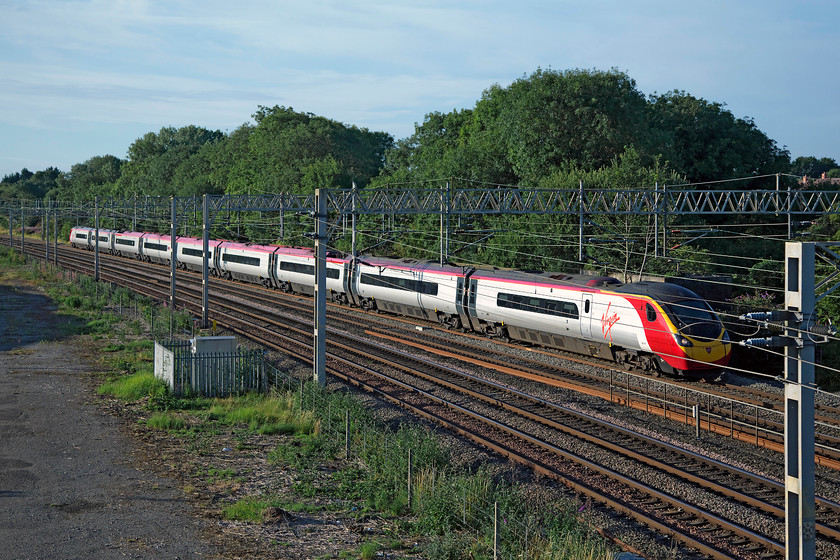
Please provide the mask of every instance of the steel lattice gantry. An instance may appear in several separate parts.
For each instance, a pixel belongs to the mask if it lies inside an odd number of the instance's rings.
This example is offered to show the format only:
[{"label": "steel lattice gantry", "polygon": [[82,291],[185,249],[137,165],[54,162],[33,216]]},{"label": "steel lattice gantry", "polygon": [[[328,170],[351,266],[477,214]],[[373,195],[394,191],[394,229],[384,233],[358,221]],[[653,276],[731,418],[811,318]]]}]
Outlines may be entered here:
[{"label": "steel lattice gantry", "polygon": [[[531,213],[576,215],[582,212],[589,215],[620,214],[651,215],[751,215],[764,214],[815,215],[840,213],[840,191],[781,190],[692,190],[681,187],[658,186],[647,189],[619,190],[581,188],[560,190],[528,189],[509,187],[457,189],[323,189],[329,213],[350,214],[527,214]],[[272,195],[208,195],[209,213],[213,216],[221,212],[251,211],[256,212],[311,212],[315,210],[315,195],[276,194]],[[99,206],[104,215],[114,214],[122,217],[140,215],[145,219],[170,220],[171,197],[143,197],[109,198],[101,197]],[[94,201],[79,202],[57,201],[12,201],[4,204],[5,213],[41,215],[47,210],[64,215],[94,216]],[[205,197],[177,197],[177,213],[181,214],[202,212]]]}]

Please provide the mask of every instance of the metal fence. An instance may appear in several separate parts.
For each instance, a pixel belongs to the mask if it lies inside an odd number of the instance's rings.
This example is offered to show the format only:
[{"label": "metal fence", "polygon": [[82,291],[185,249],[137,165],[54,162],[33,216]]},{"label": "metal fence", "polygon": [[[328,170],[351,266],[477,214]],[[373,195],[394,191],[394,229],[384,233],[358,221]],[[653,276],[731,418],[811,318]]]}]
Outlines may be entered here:
[{"label": "metal fence", "polygon": [[155,343],[155,375],[167,383],[174,395],[193,394],[212,397],[221,397],[249,392],[264,392],[268,391],[264,353],[242,348],[230,353],[214,353],[192,354],[190,341],[168,341]]}]

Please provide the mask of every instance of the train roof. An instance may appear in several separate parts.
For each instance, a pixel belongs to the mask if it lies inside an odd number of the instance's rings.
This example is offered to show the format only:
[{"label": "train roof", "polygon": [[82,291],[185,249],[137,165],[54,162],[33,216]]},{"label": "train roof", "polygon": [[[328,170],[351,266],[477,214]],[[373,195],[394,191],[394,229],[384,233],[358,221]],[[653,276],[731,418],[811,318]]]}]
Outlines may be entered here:
[{"label": "train roof", "polygon": [[358,257],[357,261],[361,264],[370,266],[383,267],[408,270],[420,270],[428,272],[456,276],[463,276],[469,271],[471,267],[464,267],[448,264],[441,265],[436,262],[428,260],[407,258],[367,257]]},{"label": "train roof", "polygon": [[[203,239],[196,238],[192,237],[177,237],[175,241],[179,244],[192,245],[203,245]],[[209,239],[207,244],[211,247],[215,247],[219,246],[222,242],[217,240]]]},{"label": "train roof", "polygon": [[275,253],[279,247],[277,246],[264,245],[233,242],[225,242],[219,246],[220,248],[227,249],[267,253]]},{"label": "train roof", "polygon": [[682,286],[675,284],[661,282],[639,281],[612,288],[612,290],[618,293],[626,294],[647,296],[661,302],[668,303],[686,299],[699,300],[703,299],[691,290]]},{"label": "train roof", "polygon": [[581,287],[614,289],[615,286],[620,286],[621,282],[613,277],[603,276],[596,276],[581,274],[570,274],[553,272],[518,270],[488,269],[480,268],[471,276],[475,278],[484,278],[492,280],[540,283],[550,285],[561,285]]}]

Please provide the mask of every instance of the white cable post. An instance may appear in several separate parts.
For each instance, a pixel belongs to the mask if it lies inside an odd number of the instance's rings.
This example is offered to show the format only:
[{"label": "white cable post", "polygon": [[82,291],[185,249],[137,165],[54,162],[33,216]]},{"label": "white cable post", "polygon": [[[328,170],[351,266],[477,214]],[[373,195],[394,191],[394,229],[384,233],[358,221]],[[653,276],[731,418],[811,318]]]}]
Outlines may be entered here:
[{"label": "white cable post", "polygon": [[786,560],[805,560],[815,558],[815,417],[814,406],[815,370],[814,366],[815,346],[808,333],[813,322],[816,302],[815,287],[815,243],[787,242],[785,246],[785,307],[788,317],[785,322],[785,335],[798,343],[785,346],[785,474],[786,502]]}]

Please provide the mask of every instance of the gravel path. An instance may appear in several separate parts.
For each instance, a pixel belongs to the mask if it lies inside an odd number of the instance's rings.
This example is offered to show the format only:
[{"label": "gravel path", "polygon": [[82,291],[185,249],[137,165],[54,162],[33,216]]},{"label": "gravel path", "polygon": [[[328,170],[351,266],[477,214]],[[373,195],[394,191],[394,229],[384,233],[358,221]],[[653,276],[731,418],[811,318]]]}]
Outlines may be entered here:
[{"label": "gravel path", "polygon": [[118,421],[101,411],[90,399],[90,368],[82,347],[71,340],[59,340],[63,319],[56,315],[49,299],[28,288],[0,285],[0,544],[0,558],[4,559],[219,558],[213,547],[201,537],[209,528],[205,521],[191,515],[191,507],[171,479],[161,478],[141,466],[133,443],[121,433]]}]

